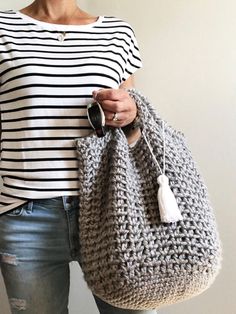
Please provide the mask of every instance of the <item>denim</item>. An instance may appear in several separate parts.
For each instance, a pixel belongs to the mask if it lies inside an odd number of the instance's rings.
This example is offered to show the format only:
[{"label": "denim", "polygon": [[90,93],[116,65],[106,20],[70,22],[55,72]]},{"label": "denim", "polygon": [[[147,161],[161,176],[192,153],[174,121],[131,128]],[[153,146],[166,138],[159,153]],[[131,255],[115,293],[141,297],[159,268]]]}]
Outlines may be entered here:
[{"label": "denim", "polygon": [[[80,249],[78,223],[79,205],[77,196],[69,197],[64,196],[48,199],[39,199],[30,201],[0,216],[0,265],[6,288],[12,313],[33,314],[68,314],[69,276],[69,263],[73,261],[80,262]],[[100,314],[155,314],[156,310],[145,311],[120,309],[112,306],[94,296]]]}]

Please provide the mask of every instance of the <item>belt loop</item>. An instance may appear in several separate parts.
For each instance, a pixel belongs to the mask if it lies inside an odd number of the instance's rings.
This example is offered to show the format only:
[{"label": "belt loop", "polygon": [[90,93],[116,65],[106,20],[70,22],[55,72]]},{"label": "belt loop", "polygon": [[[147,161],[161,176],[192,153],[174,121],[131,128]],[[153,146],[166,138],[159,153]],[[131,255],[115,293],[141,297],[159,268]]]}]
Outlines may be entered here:
[{"label": "belt loop", "polygon": [[26,212],[27,211],[29,213],[31,213],[33,209],[33,201],[28,201],[27,206]]},{"label": "belt loop", "polygon": [[62,196],[63,203],[64,209],[64,210],[68,210],[69,208],[68,209],[69,201],[68,203],[69,196],[66,195]]},{"label": "belt loop", "polygon": [[72,206],[73,206],[78,203],[78,196],[74,196],[73,194],[73,196],[69,195],[70,196],[65,195],[67,196],[62,196],[63,204],[65,210],[69,210],[71,207]]},{"label": "belt loop", "polygon": [[66,210],[66,196],[62,196],[63,205],[65,210]]}]

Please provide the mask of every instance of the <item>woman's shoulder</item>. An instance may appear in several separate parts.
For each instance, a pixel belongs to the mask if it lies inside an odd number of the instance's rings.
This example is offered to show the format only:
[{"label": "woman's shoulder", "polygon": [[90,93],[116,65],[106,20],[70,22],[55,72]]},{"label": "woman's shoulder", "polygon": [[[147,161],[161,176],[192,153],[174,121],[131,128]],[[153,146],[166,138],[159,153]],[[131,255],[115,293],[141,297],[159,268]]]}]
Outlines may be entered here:
[{"label": "woman's shoulder", "polygon": [[132,28],[131,24],[124,20],[118,17],[114,16],[103,16],[103,18],[102,23],[104,27],[116,29],[117,31],[126,32],[132,34],[134,33],[133,26]]},{"label": "woman's shoulder", "polygon": [[106,27],[112,26],[110,27],[124,28],[133,32],[133,28],[130,23],[129,23],[125,20],[118,17],[112,16],[103,16],[103,24],[106,25],[108,26]]},{"label": "woman's shoulder", "polygon": [[9,19],[13,18],[12,19],[16,18],[16,11],[12,10],[0,10],[0,18],[2,19],[6,18],[4,19]]},{"label": "woman's shoulder", "polygon": [[16,11],[12,10],[6,10],[4,11],[0,10],[0,24],[5,25],[10,25],[15,24],[18,19],[19,21],[19,17],[17,17],[17,15]]}]

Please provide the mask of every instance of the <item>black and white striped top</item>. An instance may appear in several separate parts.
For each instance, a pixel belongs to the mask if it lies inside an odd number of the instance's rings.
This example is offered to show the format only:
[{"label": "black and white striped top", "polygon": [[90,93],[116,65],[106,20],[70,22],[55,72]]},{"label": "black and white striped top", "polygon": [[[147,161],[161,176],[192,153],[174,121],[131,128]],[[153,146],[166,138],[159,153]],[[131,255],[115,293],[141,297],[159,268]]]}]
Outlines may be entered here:
[{"label": "black and white striped top", "polygon": [[0,13],[0,70],[1,74],[0,91],[0,103],[2,128],[1,139],[1,167],[0,172],[3,182],[0,198],[0,213],[4,212],[22,204],[29,199],[46,198],[64,195],[78,195],[77,164],[75,146],[75,138],[85,136],[91,132],[86,113],[87,104],[92,101],[92,90],[104,88],[116,88],[141,66],[141,62],[138,48],[134,33],[129,24],[117,18],[100,16],[96,22],[86,25],[59,25],[38,21],[19,12],[9,11]]}]

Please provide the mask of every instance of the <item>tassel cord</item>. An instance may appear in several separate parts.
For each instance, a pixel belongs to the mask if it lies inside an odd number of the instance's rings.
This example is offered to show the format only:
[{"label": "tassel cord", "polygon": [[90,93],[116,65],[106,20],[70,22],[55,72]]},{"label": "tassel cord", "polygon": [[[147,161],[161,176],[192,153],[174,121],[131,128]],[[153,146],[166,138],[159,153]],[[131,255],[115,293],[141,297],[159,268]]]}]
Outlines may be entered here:
[{"label": "tassel cord", "polygon": [[[157,159],[156,158],[156,157],[150,144],[145,134],[145,133],[144,131],[142,135],[149,149],[154,161],[158,168],[161,174],[165,174],[165,168],[166,170],[165,163],[165,158],[166,148],[165,141],[165,137],[163,137],[163,170],[161,167]],[[164,121],[162,121],[163,125],[163,131],[164,129]],[[164,130],[163,133],[164,135]]]},{"label": "tassel cord", "polygon": [[[158,161],[155,156],[152,148],[145,134],[145,126],[143,126],[143,130],[142,135],[149,149],[155,163],[159,170],[161,174],[165,174],[166,168],[165,162],[166,160],[166,148],[165,131],[165,122],[166,121],[162,120],[162,128],[163,146],[163,170],[161,167]],[[127,90],[129,93],[131,97],[138,97],[131,91],[133,90]],[[140,96],[138,96],[140,102],[143,103],[143,102]]]},{"label": "tassel cord", "polygon": [[162,124],[163,156],[163,164],[162,169],[145,134],[145,124],[143,127],[142,135],[147,145],[152,156],[153,160],[156,164],[156,165],[160,172],[160,174],[157,179],[159,185],[159,189],[157,195],[161,220],[161,221],[167,223],[172,223],[177,222],[184,219],[183,218],[180,211],[175,197],[169,186],[169,178],[165,175],[166,169],[166,147],[165,126],[165,122],[166,121],[162,120]]}]

